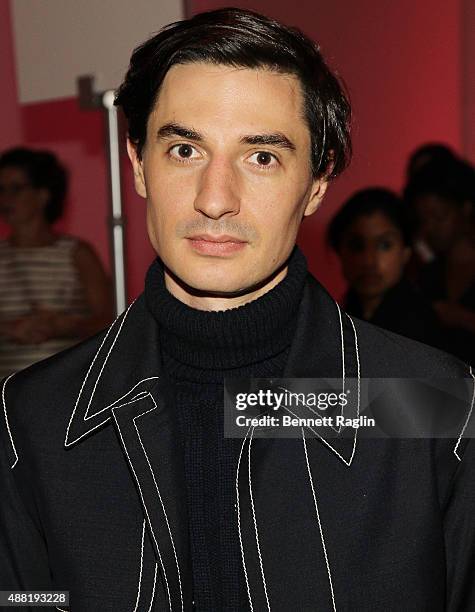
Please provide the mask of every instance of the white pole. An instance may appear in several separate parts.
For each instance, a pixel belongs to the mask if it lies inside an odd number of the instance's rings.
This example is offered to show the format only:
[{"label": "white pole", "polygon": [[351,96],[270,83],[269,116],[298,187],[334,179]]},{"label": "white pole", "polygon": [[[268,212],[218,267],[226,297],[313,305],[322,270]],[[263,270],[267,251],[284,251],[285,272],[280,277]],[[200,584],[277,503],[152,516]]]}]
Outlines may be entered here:
[{"label": "white pole", "polygon": [[116,314],[122,313],[127,308],[127,298],[125,274],[124,245],[124,221],[122,213],[122,206],[119,139],[119,130],[117,108],[114,104],[115,94],[113,90],[107,90],[102,96],[102,103],[107,112],[108,126],[111,199],[111,216],[110,220],[111,228],[112,261],[113,267]]}]

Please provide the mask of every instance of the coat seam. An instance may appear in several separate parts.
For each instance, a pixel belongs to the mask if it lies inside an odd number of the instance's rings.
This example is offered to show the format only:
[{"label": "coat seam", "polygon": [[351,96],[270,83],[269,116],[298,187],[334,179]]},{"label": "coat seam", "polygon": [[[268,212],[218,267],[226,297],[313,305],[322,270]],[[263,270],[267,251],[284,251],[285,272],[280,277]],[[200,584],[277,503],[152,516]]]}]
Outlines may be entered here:
[{"label": "coat seam", "polygon": [[148,395],[154,404],[154,407],[138,415],[133,418],[134,426],[136,430],[138,438],[146,459],[147,463],[152,475],[153,480],[162,508],[165,518],[171,542],[174,554],[178,575],[181,605],[182,610],[184,610],[183,594],[182,589],[181,574],[177,555],[171,528],[166,511],[165,507],[152,466],[145,448],[142,441],[136,422],[137,419],[151,412],[157,408],[156,403],[152,395],[149,392]]},{"label": "coat seam", "polygon": [[[157,550],[165,581],[169,604],[170,611],[172,611],[172,604],[170,591],[165,568],[158,543],[156,539],[152,524],[141,486],[136,472],[129,454],[127,450],[123,436],[115,413],[115,409],[112,409],[112,414],[118,430],[126,456],[134,476],[145,511],[150,528]],[[125,405],[133,403],[135,401],[140,401],[136,399],[129,402]]]}]

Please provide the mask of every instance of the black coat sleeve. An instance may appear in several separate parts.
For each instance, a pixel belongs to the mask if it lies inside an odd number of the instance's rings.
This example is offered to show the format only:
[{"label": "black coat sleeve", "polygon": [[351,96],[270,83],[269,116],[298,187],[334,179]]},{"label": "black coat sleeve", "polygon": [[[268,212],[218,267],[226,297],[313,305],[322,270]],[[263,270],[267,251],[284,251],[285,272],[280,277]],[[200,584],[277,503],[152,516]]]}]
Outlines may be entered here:
[{"label": "black coat sleeve", "polygon": [[48,590],[52,588],[48,561],[47,548],[37,523],[33,518],[26,505],[17,482],[23,457],[18,456],[14,441],[15,432],[11,427],[8,416],[13,407],[8,406],[4,387],[2,383],[2,396],[0,416],[0,590]]}]

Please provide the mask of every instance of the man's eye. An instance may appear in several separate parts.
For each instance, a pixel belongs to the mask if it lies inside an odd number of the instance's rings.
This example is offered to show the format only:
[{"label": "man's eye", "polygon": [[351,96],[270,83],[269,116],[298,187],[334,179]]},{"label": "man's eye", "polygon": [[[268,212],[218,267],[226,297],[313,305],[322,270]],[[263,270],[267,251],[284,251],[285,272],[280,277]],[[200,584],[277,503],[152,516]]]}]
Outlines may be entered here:
[{"label": "man's eye", "polygon": [[274,167],[278,165],[278,161],[276,157],[272,153],[264,151],[260,151],[253,154],[249,159],[252,163],[264,168],[270,168]]},{"label": "man's eye", "polygon": [[195,148],[188,144],[180,144],[172,146],[167,153],[172,157],[179,160],[183,160],[196,159],[199,155]]}]

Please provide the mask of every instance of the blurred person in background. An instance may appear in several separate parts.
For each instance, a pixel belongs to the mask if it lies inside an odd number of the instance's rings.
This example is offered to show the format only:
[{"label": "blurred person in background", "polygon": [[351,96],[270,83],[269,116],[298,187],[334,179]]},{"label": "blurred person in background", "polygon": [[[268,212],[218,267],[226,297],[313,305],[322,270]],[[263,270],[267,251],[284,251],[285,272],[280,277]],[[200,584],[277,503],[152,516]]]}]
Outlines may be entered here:
[{"label": "blurred person in background", "polygon": [[[442,164],[453,161],[457,159],[457,154],[449,147],[443,143],[433,142],[428,142],[415,149],[410,156],[406,166],[406,185],[422,170],[429,164],[435,163]],[[411,256],[406,268],[405,275],[416,285],[422,267],[427,263],[434,259],[434,254],[424,240],[417,233],[413,235]]]},{"label": "blurred person in background", "polygon": [[443,328],[443,349],[471,364],[475,362],[475,169],[467,163],[458,159],[443,162],[437,160],[427,164],[412,178],[405,190],[405,197],[413,213],[418,234],[435,255],[434,259],[420,270],[419,284],[424,295],[431,301]]},{"label": "blurred person in background", "polygon": [[396,333],[432,345],[437,345],[437,328],[435,315],[429,304],[404,276],[405,267],[411,255],[411,237],[409,223],[403,201],[394,193],[386,189],[374,187],[358,191],[345,203],[333,219],[328,230],[329,242],[340,257],[343,273],[349,287],[345,300],[345,309],[348,313]]},{"label": "blurred person in background", "polygon": [[52,153],[21,148],[5,151],[0,157],[0,216],[10,229],[8,238],[0,242],[0,378],[73,345],[83,338],[93,334],[111,322],[113,309],[111,285],[101,263],[89,244],[71,236],[58,234],[52,225],[62,216],[68,183],[67,172]]},{"label": "blurred person in background", "polygon": [[408,182],[428,164],[435,163],[442,164],[449,163],[457,159],[457,156],[450,147],[444,144],[430,142],[432,143],[426,143],[414,150],[409,159],[406,169],[406,180]]}]

